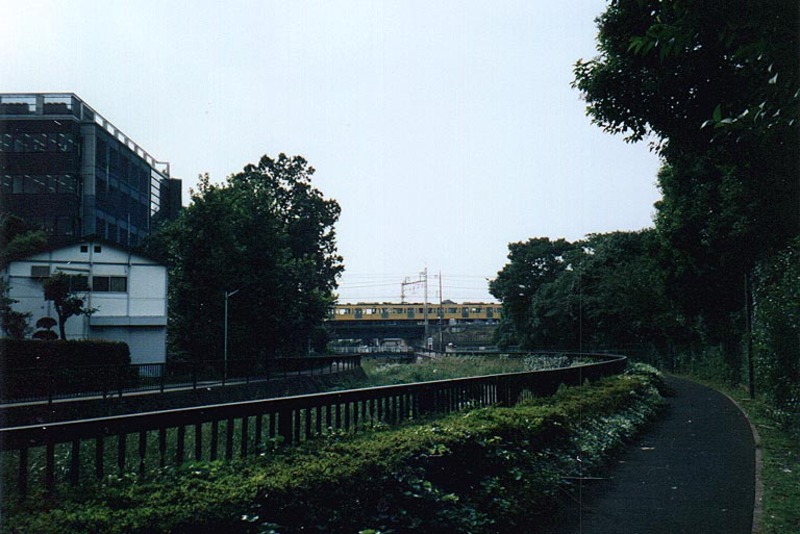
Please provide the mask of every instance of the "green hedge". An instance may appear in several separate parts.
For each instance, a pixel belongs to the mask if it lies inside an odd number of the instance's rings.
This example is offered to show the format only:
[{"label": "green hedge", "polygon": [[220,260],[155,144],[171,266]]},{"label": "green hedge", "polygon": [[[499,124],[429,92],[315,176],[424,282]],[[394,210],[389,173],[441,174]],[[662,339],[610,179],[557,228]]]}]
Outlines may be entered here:
[{"label": "green hedge", "polygon": [[121,385],[129,386],[136,377],[131,373],[129,348],[126,343],[88,340],[52,341],[1,339],[2,349],[0,353],[0,396],[5,399],[26,398],[89,391],[115,390]]},{"label": "green hedge", "polygon": [[564,389],[552,398],[531,400],[511,408],[489,408],[457,413],[429,421],[355,435],[342,435],[298,447],[265,451],[259,458],[231,463],[214,462],[190,463],[177,470],[169,468],[154,480],[141,480],[134,475],[110,476],[95,490],[82,492],[57,505],[40,506],[36,501],[8,515],[10,531],[29,532],[296,532],[516,532],[541,531],[553,509],[569,490],[568,477],[602,463],[609,453],[657,413],[660,397],[652,381],[641,375],[610,378],[593,385]]}]

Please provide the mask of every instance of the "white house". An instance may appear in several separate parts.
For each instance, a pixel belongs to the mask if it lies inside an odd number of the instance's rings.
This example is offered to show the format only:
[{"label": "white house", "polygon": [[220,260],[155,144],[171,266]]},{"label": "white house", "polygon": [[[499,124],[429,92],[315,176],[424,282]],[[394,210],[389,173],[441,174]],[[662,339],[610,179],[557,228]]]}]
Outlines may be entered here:
[{"label": "white house", "polygon": [[31,326],[40,318],[48,316],[58,320],[53,303],[44,299],[43,280],[56,272],[87,277],[88,289],[82,294],[86,307],[97,310],[89,316],[73,316],[66,321],[67,339],[100,339],[125,342],[129,345],[132,363],[163,363],[166,359],[167,292],[167,268],[154,261],[104,242],[83,242],[40,253],[8,263],[3,274],[10,286],[9,297],[18,301],[12,307],[18,312],[32,312]]}]

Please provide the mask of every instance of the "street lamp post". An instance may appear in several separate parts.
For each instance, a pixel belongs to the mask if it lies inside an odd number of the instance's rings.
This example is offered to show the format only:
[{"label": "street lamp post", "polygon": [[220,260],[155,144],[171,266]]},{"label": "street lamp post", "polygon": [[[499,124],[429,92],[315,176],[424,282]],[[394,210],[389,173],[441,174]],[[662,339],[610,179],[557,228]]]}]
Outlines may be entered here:
[{"label": "street lamp post", "polygon": [[237,290],[224,292],[224,366],[222,383],[224,385],[227,379],[228,369],[228,299],[240,291],[238,288]]}]

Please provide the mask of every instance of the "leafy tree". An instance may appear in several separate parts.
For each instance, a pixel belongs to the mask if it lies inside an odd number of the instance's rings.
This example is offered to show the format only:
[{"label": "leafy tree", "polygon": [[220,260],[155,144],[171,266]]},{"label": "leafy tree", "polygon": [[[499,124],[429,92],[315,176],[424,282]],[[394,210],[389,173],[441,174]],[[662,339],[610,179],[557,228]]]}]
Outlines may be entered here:
[{"label": "leafy tree", "polygon": [[563,240],[554,241],[544,238],[532,239],[525,243],[510,243],[509,262],[490,284],[490,291],[504,303],[504,316],[510,322],[503,327],[511,330],[517,342],[524,348],[641,350],[648,347],[666,349],[676,342],[688,343],[682,317],[673,307],[665,292],[665,276],[653,254],[657,242],[653,230],[590,235],[586,240],[570,243]]},{"label": "leafy tree", "polygon": [[[538,292],[546,284],[553,283],[567,267],[563,255],[572,248],[571,244],[563,239],[552,241],[548,238],[533,238],[527,241],[509,244],[508,263],[489,284],[489,291],[504,304],[504,321],[508,321],[514,333],[513,337],[507,336],[504,342],[508,344],[517,343],[523,348],[532,348],[535,343],[535,327],[534,302]],[[503,324],[503,329],[508,330],[508,326]]]},{"label": "leafy tree", "polygon": [[265,156],[255,165],[247,165],[242,172],[230,176],[224,184],[212,184],[208,176],[202,176],[197,190],[192,192],[192,202],[174,222],[165,224],[148,245],[150,252],[165,259],[170,265],[170,335],[172,347],[199,359],[217,359],[223,354],[223,322],[225,294],[240,290],[229,298],[229,343],[231,355],[260,357],[305,352],[309,339],[318,339],[315,334],[334,299],[336,280],[342,269],[341,258],[336,252],[334,223],[338,220],[340,208],[334,200],[327,199],[310,183],[314,170],[303,157],[280,154],[276,159]]},{"label": "leafy tree", "polygon": [[797,123],[800,102],[798,92],[798,9],[794,0],[773,0],[767,3],[751,0],[740,1],[734,10],[726,0],[688,0],[677,2],[654,0],[617,0],[597,19],[599,57],[576,63],[574,85],[582,91],[594,122],[608,132],[625,134],[628,141],[643,140],[653,133],[664,152],[673,144],[682,149],[695,145],[700,152],[725,139],[735,144],[746,138],[777,140]]},{"label": "leafy tree", "polygon": [[80,292],[87,290],[86,278],[78,275],[70,275],[60,272],[56,272],[43,282],[44,300],[53,302],[58,318],[59,333],[62,340],[66,340],[65,325],[68,319],[74,316],[85,315],[90,315],[96,310],[84,307],[84,299],[79,296]]},{"label": "leafy tree", "polygon": [[603,348],[650,347],[663,351],[671,350],[675,345],[687,345],[692,341],[686,333],[685,319],[674,306],[666,291],[666,276],[656,257],[656,252],[659,248],[658,238],[652,229],[635,232],[616,232],[590,235],[581,245],[585,254],[581,266],[581,289],[583,312],[587,333],[592,344]]},{"label": "leafy tree", "polygon": [[43,231],[38,229],[34,229],[28,226],[23,219],[11,214],[0,214],[0,265],[3,265],[12,260],[24,257],[42,250],[47,247],[47,234]]},{"label": "leafy tree", "polygon": [[800,14],[795,1],[777,0],[766,3],[752,0],[737,3],[735,9],[725,0],[665,2],[654,0],[621,0],[612,2],[598,20],[598,57],[576,63],[574,85],[582,91],[592,120],[606,131],[625,135],[628,141],[650,140],[665,162],[658,180],[664,199],[657,204],[656,228],[665,245],[661,256],[668,266],[670,292],[686,313],[700,320],[710,341],[723,343],[734,379],[740,367],[739,341],[743,280],[757,262],[778,250],[800,232],[800,160],[795,156],[800,150],[800,62],[798,25]]},{"label": "leafy tree", "polygon": [[[0,266],[5,265],[14,260],[37,252],[47,247],[47,234],[43,231],[30,228],[23,219],[8,213],[0,213]],[[8,298],[9,285],[6,280],[0,279],[0,325],[4,333],[10,337],[20,339],[24,338],[31,330],[29,323],[32,313],[15,311],[12,305],[18,301]]]}]

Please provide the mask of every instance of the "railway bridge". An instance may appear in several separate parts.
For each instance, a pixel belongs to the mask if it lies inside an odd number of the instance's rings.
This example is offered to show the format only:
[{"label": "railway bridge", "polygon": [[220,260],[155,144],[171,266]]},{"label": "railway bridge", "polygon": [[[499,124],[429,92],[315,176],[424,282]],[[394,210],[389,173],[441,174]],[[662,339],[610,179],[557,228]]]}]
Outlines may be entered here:
[{"label": "railway bridge", "polygon": [[445,346],[482,346],[491,344],[494,332],[502,316],[502,305],[495,303],[468,303],[458,304],[447,301],[441,304],[427,305],[420,303],[376,303],[338,304],[331,308],[326,324],[331,338],[341,340],[359,340],[363,345],[381,346],[388,340],[403,340],[404,344],[411,346],[431,346],[443,351]]}]

